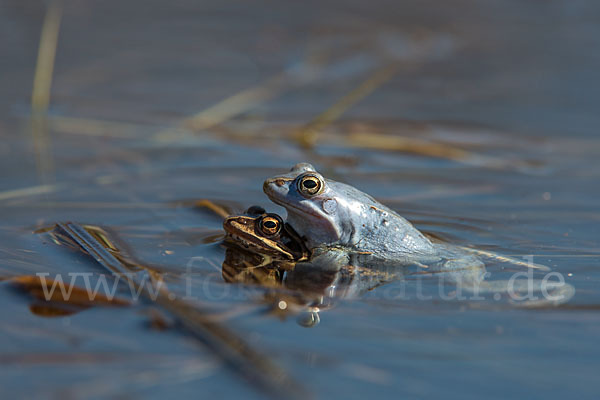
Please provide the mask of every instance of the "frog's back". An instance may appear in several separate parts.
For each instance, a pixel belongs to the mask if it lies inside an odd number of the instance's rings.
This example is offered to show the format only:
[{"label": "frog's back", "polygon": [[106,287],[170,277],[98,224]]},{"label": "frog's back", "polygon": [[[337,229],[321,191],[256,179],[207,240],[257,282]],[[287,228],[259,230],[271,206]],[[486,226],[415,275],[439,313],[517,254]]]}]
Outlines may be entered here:
[{"label": "frog's back", "polygon": [[342,198],[348,199],[345,205],[346,215],[342,216],[351,226],[351,235],[346,239],[352,247],[359,251],[369,252],[384,258],[401,258],[425,256],[436,256],[436,251],[431,242],[408,221],[390,208],[382,204],[369,195],[349,185],[333,181],[328,181],[336,193],[343,194]]}]

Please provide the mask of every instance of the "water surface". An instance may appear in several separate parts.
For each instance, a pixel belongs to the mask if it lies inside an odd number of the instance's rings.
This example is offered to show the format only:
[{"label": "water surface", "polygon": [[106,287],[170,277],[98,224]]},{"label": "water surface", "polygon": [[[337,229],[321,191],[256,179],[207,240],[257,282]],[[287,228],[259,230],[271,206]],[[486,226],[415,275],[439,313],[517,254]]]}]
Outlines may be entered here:
[{"label": "water surface", "polygon": [[[147,302],[124,307],[93,307],[58,317],[39,316],[31,296],[15,290],[9,279],[44,272],[53,276],[75,272],[104,273],[97,263],[33,231],[67,221],[103,226],[133,258],[161,270],[180,294],[191,288],[193,301],[318,398],[408,397],[488,398],[596,398],[600,331],[599,212],[598,57],[600,7],[593,1],[464,1],[447,4],[434,1],[328,2],[199,5],[194,2],[64,2],[48,114],[40,128],[32,119],[30,99],[41,27],[47,11],[43,4],[7,1],[0,8],[3,50],[0,125],[0,239],[0,299],[4,320],[0,327],[0,395],[4,398],[161,398],[167,396],[264,396],[260,389],[240,377],[212,350],[178,328],[156,329],[157,309]],[[304,160],[313,163],[328,177],[352,184],[395,209],[421,229],[457,245],[472,246],[518,257],[529,255],[561,274],[577,293],[565,305],[524,308],[488,296],[484,301],[442,299],[436,277],[409,277],[336,302],[320,314],[321,322],[313,328],[301,327],[292,313],[275,312],[261,287],[227,284],[222,275],[221,217],[192,206],[198,198],[243,207],[255,204],[285,214],[262,194],[262,181]],[[490,279],[506,279],[525,268],[489,261]],[[415,298],[418,283],[432,298]],[[396,296],[400,287],[407,289],[407,296]]]}]

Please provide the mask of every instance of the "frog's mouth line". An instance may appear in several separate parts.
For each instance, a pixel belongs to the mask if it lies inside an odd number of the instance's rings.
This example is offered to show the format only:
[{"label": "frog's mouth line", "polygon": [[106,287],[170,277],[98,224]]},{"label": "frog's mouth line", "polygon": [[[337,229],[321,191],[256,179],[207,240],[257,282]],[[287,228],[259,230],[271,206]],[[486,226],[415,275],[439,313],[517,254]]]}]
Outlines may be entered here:
[{"label": "frog's mouth line", "polygon": [[276,197],[272,196],[267,193],[267,195],[271,201],[287,209],[291,208],[296,210],[302,214],[308,214],[313,216],[317,218],[321,218],[321,215],[303,208],[298,207],[290,203],[285,203],[281,200],[280,200]]}]

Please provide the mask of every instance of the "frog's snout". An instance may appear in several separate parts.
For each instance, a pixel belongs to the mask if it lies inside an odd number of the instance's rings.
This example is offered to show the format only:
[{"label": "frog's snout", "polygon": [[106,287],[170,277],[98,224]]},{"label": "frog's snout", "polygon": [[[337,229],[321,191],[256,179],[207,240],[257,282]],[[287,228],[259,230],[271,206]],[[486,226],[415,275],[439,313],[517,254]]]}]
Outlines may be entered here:
[{"label": "frog's snout", "polygon": [[269,191],[270,179],[268,179],[264,181],[263,186],[263,192],[267,194]]},{"label": "frog's snout", "polygon": [[284,187],[291,179],[288,179],[280,177],[275,177],[277,178],[270,178],[266,180],[265,181],[263,185],[263,191],[268,194],[268,193],[273,192],[273,189]]}]

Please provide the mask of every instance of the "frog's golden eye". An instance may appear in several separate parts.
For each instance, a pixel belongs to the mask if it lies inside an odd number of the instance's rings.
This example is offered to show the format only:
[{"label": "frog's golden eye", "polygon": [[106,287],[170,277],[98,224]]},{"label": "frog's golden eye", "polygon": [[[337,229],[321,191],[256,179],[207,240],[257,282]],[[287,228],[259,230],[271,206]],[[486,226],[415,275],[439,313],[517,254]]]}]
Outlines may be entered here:
[{"label": "frog's golden eye", "polygon": [[320,178],[314,175],[305,175],[299,180],[298,185],[298,190],[305,196],[312,196],[316,194],[320,193],[323,187],[323,184]]},{"label": "frog's golden eye", "polygon": [[261,233],[267,236],[272,236],[278,234],[281,230],[283,225],[283,221],[279,218],[273,215],[266,215],[259,220],[258,227]]}]

